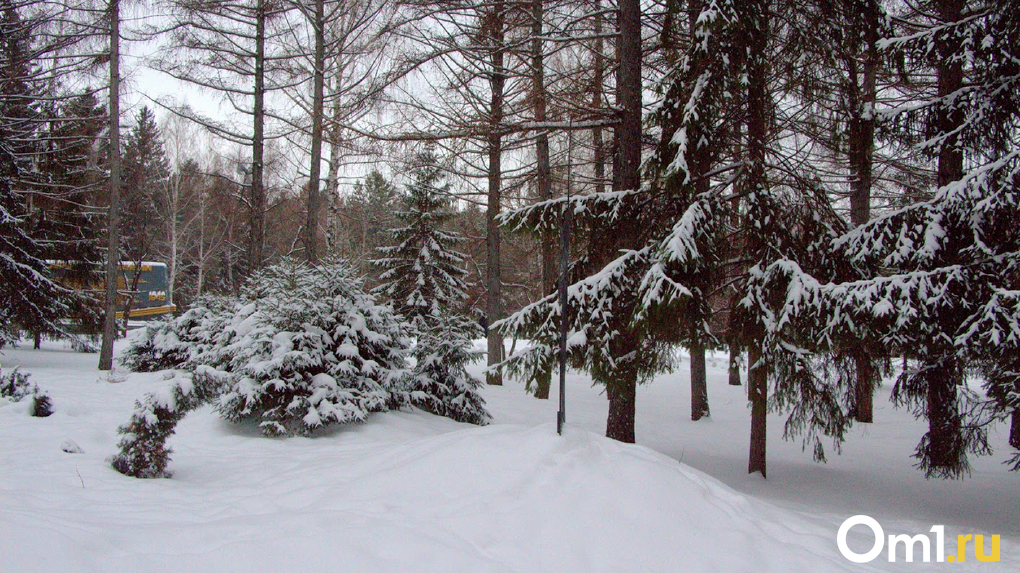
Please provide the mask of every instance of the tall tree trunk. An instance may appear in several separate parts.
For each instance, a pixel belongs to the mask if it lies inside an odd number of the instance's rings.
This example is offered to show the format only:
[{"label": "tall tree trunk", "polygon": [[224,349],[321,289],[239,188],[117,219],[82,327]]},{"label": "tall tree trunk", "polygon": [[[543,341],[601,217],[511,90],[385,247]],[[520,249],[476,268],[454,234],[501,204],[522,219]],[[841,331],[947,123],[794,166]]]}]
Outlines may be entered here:
[{"label": "tall tree trunk", "polygon": [[121,175],[119,97],[120,82],[119,73],[119,0],[110,0],[108,8],[110,23],[109,37],[110,47],[109,89],[110,175],[109,181],[110,203],[108,211],[108,240],[106,264],[105,312],[99,366],[99,370],[111,370],[113,366],[114,343],[117,333],[116,315],[117,287],[119,271],[119,220]]},{"label": "tall tree trunk", "polygon": [[325,47],[324,28],[325,24],[324,7],[324,0],[315,0],[315,11],[313,23],[315,39],[311,142],[309,179],[307,190],[307,202],[305,230],[305,245],[307,261],[314,264],[319,260],[318,235],[320,212],[320,180],[322,153],[324,98]]},{"label": "tall tree trunk", "polygon": [[[615,190],[632,190],[640,188],[641,134],[641,16],[639,0],[620,0],[618,26],[619,32],[617,82],[617,104],[621,114],[615,137],[618,147],[614,165],[614,178]],[[607,381],[607,393],[610,404],[609,420],[607,424],[607,437],[626,442],[634,442],[634,401],[636,393],[637,373],[632,365],[622,364],[617,380]],[[631,353],[640,351],[639,345],[626,325],[621,325],[620,347],[612,349],[614,356],[623,357]]]},{"label": "tall tree trunk", "polygon": [[[766,175],[767,132],[769,107],[767,87],[768,77],[766,58],[769,34],[769,14],[770,8],[768,0],[749,0],[743,7],[746,11],[746,39],[748,48],[747,71],[748,90],[747,95],[747,184],[752,196],[767,196],[770,192]],[[751,404],[751,431],[748,473],[759,472],[766,477],[766,430],[768,365],[762,360],[762,333],[749,346],[749,376],[748,391]],[[759,236],[752,239],[751,249],[755,257],[768,257],[766,246],[761,242],[769,240]],[[767,216],[766,212],[758,215]]]},{"label": "tall tree trunk", "polygon": [[[206,224],[205,220],[206,212],[206,192],[203,188],[199,195],[199,216],[198,259],[198,264],[196,286],[196,296],[201,296],[204,284],[205,268],[207,255],[206,248]],[[173,299],[171,290],[171,303]]]},{"label": "tall tree trunk", "polygon": [[264,258],[266,198],[264,186],[264,133],[265,111],[265,27],[267,16],[266,0],[257,0],[255,45],[253,127],[251,179],[250,216],[249,221],[250,233],[247,239],[248,243],[246,267],[245,271],[249,274],[261,268]]},{"label": "tall tree trunk", "polygon": [[699,344],[692,344],[690,350],[691,405],[691,420],[696,421],[710,415],[707,385],[706,351],[704,346]]},{"label": "tall tree trunk", "polygon": [[[535,121],[541,124],[547,120],[546,88],[544,81],[544,43],[542,39],[544,24],[544,0],[532,0],[532,71],[534,111]],[[536,135],[536,184],[538,201],[546,201],[552,199],[552,187],[549,142],[549,132],[542,128]],[[555,232],[546,231],[541,236],[542,275],[542,295],[552,294],[556,286],[558,275],[555,244],[557,239]],[[534,396],[540,399],[549,399],[552,374],[552,364],[535,375],[536,386]]]},{"label": "tall tree trunk", "polygon": [[761,350],[759,341],[755,341],[748,347],[748,394],[751,405],[751,429],[748,473],[760,472],[762,477],[766,477],[766,459],[767,399],[767,368],[762,362]]},{"label": "tall tree trunk", "polygon": [[502,318],[500,231],[497,219],[501,209],[501,174],[502,140],[499,131],[503,118],[503,103],[505,82],[504,57],[504,7],[502,2],[495,2],[492,7],[495,12],[489,33],[492,43],[490,88],[491,92],[488,143],[488,187],[486,244],[487,320],[488,327],[487,342],[488,352],[487,363],[490,368],[486,376],[489,385],[502,385],[502,374],[491,368],[503,359],[503,341],[498,331],[490,326]]},{"label": "tall tree trunk", "polygon": [[[859,24],[864,27],[865,49],[860,89],[857,93],[858,80],[857,61],[853,56],[849,61],[851,79],[849,83],[853,92],[851,99],[853,117],[850,123],[849,157],[852,174],[850,202],[852,225],[857,226],[866,224],[870,217],[870,212],[875,125],[874,106],[876,99],[877,74],[879,62],[877,44],[879,38],[880,12],[877,0],[867,0],[863,16]],[[872,363],[873,358],[863,341],[853,354],[857,379],[854,388],[854,416],[856,421],[863,423],[873,423],[873,399],[876,371]]]},{"label": "tall tree trunk", "polygon": [[[927,414],[929,425],[928,440],[921,464],[927,466],[927,473],[948,476],[957,476],[964,470],[966,451],[961,447],[962,437],[961,421],[957,404],[957,386],[963,376],[951,345],[919,357],[922,369],[932,369],[927,376]],[[952,44],[955,39],[943,39],[937,46],[939,60],[936,65],[937,95],[941,99],[957,92],[963,86],[963,70],[961,61],[952,57],[957,47]],[[941,188],[963,177],[963,154],[957,147],[957,136],[950,136],[939,152],[937,168],[937,183]],[[961,107],[950,109],[939,107],[935,115],[935,132],[941,134],[952,134],[965,121]],[[943,23],[954,23],[962,19],[962,5],[958,0],[939,0],[935,9]]]},{"label": "tall tree trunk", "polygon": [[[602,0],[595,0],[595,9],[594,32],[596,37],[594,43],[594,62],[592,99],[593,109],[597,112],[603,110],[605,61],[603,54],[604,49],[602,35],[603,26],[602,5]],[[604,193],[606,176],[605,170],[606,164],[606,155],[602,127],[595,127],[592,132],[593,144],[593,157],[595,186],[594,190],[597,194]]]},{"label": "tall tree trunk", "polygon": [[344,80],[344,60],[339,61],[333,60],[335,72],[331,89],[331,96],[332,100],[330,126],[323,134],[328,136],[330,151],[326,182],[326,195],[330,204],[333,217],[330,226],[330,233],[334,250],[338,248],[339,240],[341,233],[341,222],[338,205],[339,197],[339,167],[342,143],[339,122],[342,111],[341,100],[338,95]]}]

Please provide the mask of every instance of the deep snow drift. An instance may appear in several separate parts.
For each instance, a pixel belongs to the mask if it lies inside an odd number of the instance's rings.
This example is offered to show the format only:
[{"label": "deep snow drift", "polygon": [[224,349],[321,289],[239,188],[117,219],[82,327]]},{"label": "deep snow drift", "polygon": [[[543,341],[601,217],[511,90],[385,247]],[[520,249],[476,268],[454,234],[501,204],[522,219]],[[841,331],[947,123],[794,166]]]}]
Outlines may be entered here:
[{"label": "deep snow drift", "polygon": [[[1020,565],[1016,478],[1001,467],[962,483],[938,484],[979,506],[970,513],[993,512],[989,520],[963,529],[947,524],[949,536],[976,531],[1002,534],[1002,562],[952,564],[888,563],[884,555],[865,567],[847,562],[836,549],[835,529],[856,510],[845,499],[862,498],[861,513],[883,504],[869,495],[868,480],[875,482],[879,496],[892,495],[899,480],[908,499],[916,483],[901,471],[911,463],[904,458],[895,469],[862,462],[860,492],[830,491],[847,489],[845,467],[816,465],[816,483],[798,474],[799,447],[769,436],[777,471],[768,481],[740,475],[742,461],[731,455],[732,443],[746,442],[746,411],[735,397],[742,389],[725,387],[725,370],[709,369],[714,418],[706,423],[683,423],[681,373],[640,389],[638,439],[668,454],[611,441],[595,434],[605,419],[604,399],[580,376],[570,377],[567,435],[558,437],[548,415],[556,405],[531,399],[518,384],[484,390],[496,422],[481,429],[418,412],[378,413],[365,425],[321,433],[311,438],[268,439],[254,427],[228,425],[206,407],[186,418],[173,439],[172,479],[140,480],[118,475],[105,460],[116,451],[116,428],[127,420],[136,397],[168,383],[160,373],[110,376],[94,370],[96,356],[63,351],[57,344],[45,350],[4,349],[3,370],[19,365],[54,399],[54,416],[31,419],[22,404],[0,403],[0,572],[151,571],[449,571],[590,572],[599,571],[790,572],[930,570],[944,566],[956,571],[1016,571]],[[895,507],[881,518],[888,533],[923,533],[933,524]],[[759,491],[753,498],[675,460],[675,456],[726,469],[722,476],[742,489]],[[995,502],[990,496],[966,492],[982,488],[995,494],[1005,487],[1013,497]],[[670,434],[679,426],[691,437],[686,445]],[[865,547],[867,536],[854,529],[854,547]],[[889,412],[880,409],[873,432],[886,431],[880,419]],[[904,413],[896,413],[894,429],[904,430]],[[82,454],[64,453],[65,445],[80,446]],[[877,457],[862,448],[861,459],[881,460]],[[913,433],[901,437],[904,444],[917,442]],[[1010,531],[994,529],[1013,520]]]}]

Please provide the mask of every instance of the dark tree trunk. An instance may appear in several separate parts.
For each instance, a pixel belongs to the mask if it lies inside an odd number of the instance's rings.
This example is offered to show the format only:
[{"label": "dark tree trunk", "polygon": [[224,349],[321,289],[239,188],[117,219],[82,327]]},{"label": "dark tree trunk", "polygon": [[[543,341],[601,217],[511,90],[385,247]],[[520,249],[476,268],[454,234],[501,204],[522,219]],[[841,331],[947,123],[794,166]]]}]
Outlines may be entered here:
[{"label": "dark tree trunk", "polygon": [[[496,328],[490,326],[502,317],[500,230],[496,219],[500,212],[501,190],[501,167],[502,143],[499,131],[503,118],[503,103],[505,82],[504,57],[503,2],[495,2],[492,7],[495,12],[489,32],[492,43],[492,71],[490,79],[491,94],[488,142],[488,187],[486,244],[487,322],[489,326],[487,338],[488,355],[487,363],[490,368],[501,361],[503,356],[503,340]],[[496,370],[489,370],[486,376],[487,383],[491,385],[502,385],[502,374]]]},{"label": "dark tree trunk", "polygon": [[750,445],[748,473],[760,472],[762,477],[766,477],[766,458],[767,400],[767,382],[768,374],[766,366],[761,363],[761,356],[760,341],[754,341],[748,349],[748,394],[751,405],[751,422]]},{"label": "dark tree trunk", "polygon": [[873,423],[873,401],[875,374],[875,369],[870,355],[862,345],[854,351],[853,356],[856,378],[854,389],[854,403],[853,414],[856,421],[863,423]]},{"label": "dark tree trunk", "polygon": [[606,437],[625,443],[635,443],[635,425],[637,372],[632,368],[627,368],[617,372],[617,379],[607,384],[607,393],[609,401],[609,410],[606,433]]},{"label": "dark tree trunk", "polygon": [[247,258],[245,272],[249,274],[261,268],[264,258],[266,200],[264,186],[264,155],[265,87],[264,83],[265,69],[265,27],[267,15],[266,0],[258,0],[257,5],[255,40],[253,123],[250,210],[249,217],[249,235],[247,239]]},{"label": "dark tree trunk", "polygon": [[[943,98],[960,90],[963,84],[963,69],[961,61],[952,57],[956,47],[951,45],[952,39],[946,39],[939,44],[940,61],[936,68],[937,78],[937,93],[939,98]],[[943,145],[938,157],[937,182],[940,187],[947,185],[962,178],[963,172],[963,152],[957,147],[958,135],[951,135]],[[936,124],[937,134],[953,134],[965,120],[963,106],[957,106],[953,109],[939,108],[936,113]],[[950,23],[962,20],[962,3],[958,0],[940,0],[938,4],[938,13],[943,22]]]},{"label": "dark tree trunk", "polygon": [[[741,6],[745,10],[746,40],[748,48],[747,71],[748,90],[747,95],[747,187],[752,194],[766,196],[769,192],[766,171],[767,134],[769,110],[768,75],[766,56],[770,32],[769,19],[770,6],[768,0],[749,0]],[[759,472],[766,477],[766,427],[768,376],[769,367],[762,358],[761,333],[748,347],[748,393],[751,404],[751,426],[749,464],[748,469],[749,473]],[[754,235],[752,230],[751,251],[756,258],[768,256],[764,242],[772,239]],[[755,216],[769,216],[766,212]]]},{"label": "dark tree trunk", "polygon": [[735,344],[729,344],[729,364],[728,371],[729,385],[734,386],[741,386],[740,360],[741,351],[739,346]]},{"label": "dark tree trunk", "polygon": [[619,9],[620,13],[620,24],[618,82],[618,105],[621,110],[621,119],[617,130],[619,170],[618,177],[620,188],[625,191],[640,188],[641,135],[641,38],[640,5],[638,0],[621,0]]},{"label": "dark tree trunk", "polygon": [[961,419],[957,407],[957,387],[963,378],[959,366],[954,358],[947,358],[928,368],[925,378],[927,385],[927,399],[926,410],[929,426],[926,443],[922,453],[922,464],[927,474],[942,477],[955,477],[963,473],[966,463],[966,452],[963,446]]},{"label": "dark tree trunk", "polygon": [[[603,52],[603,41],[601,37],[603,26],[603,18],[601,14],[602,5],[601,0],[595,0],[595,13],[594,30],[596,36],[594,50],[593,88],[592,93],[593,109],[599,112],[603,109],[604,71],[605,66]],[[592,134],[593,140],[593,155],[595,186],[595,193],[604,193],[606,177],[605,171],[606,163],[606,156],[603,135],[603,128],[595,127]]]},{"label": "dark tree trunk", "polygon": [[707,383],[706,352],[704,346],[695,344],[691,346],[690,351],[691,406],[691,419],[695,421],[710,415],[708,397]]},{"label": "dark tree trunk", "polygon": [[[865,49],[862,74],[858,73],[857,60],[852,56],[849,61],[852,116],[850,124],[849,159],[852,174],[850,202],[852,225],[857,226],[865,224],[870,218],[874,140],[876,122],[873,108],[876,98],[876,79],[879,62],[877,43],[879,39],[880,12],[877,0],[867,0],[863,16],[858,23],[864,27]],[[854,388],[854,416],[856,421],[863,423],[873,423],[874,368],[871,363],[871,355],[864,347],[854,355],[857,379]]]},{"label": "dark tree trunk", "polygon": [[[616,140],[618,148],[614,164],[614,178],[615,190],[631,190],[640,188],[641,134],[641,39],[640,4],[638,0],[621,0],[619,6],[619,32],[617,82],[617,104],[621,112],[620,121],[616,129]],[[607,382],[607,393],[610,403],[609,420],[607,426],[607,437],[630,443],[634,441],[634,400],[638,373],[629,366],[624,366],[625,370],[619,372],[617,380]],[[614,356],[622,357],[639,350],[639,346],[633,339],[633,333],[621,332],[622,341],[614,351]],[[621,331],[627,330],[627,325],[621,325]]]},{"label": "dark tree trunk", "polygon": [[119,98],[119,0],[110,0],[109,6],[110,20],[109,38],[110,44],[109,113],[109,122],[110,140],[109,151],[110,171],[109,186],[110,192],[108,216],[108,241],[106,263],[105,313],[99,364],[99,370],[111,370],[113,366],[114,341],[117,335],[117,325],[116,321],[117,283],[120,259],[119,254],[119,220],[121,176]]},{"label": "dark tree trunk", "polygon": [[321,207],[320,190],[323,131],[324,99],[325,48],[324,27],[324,0],[315,0],[315,11],[313,24],[315,39],[311,140],[309,179],[307,189],[307,204],[305,230],[305,245],[307,261],[314,264],[319,260],[318,233]]},{"label": "dark tree trunk", "polygon": [[[927,384],[927,414],[929,425],[926,445],[920,453],[927,474],[949,477],[958,476],[966,467],[966,457],[957,402],[957,385],[961,379],[960,365],[955,358],[955,349],[950,346],[919,357],[921,368],[930,370],[925,376]],[[951,57],[956,48],[948,38],[937,45],[940,58],[936,66],[937,94],[940,99],[958,91],[963,85],[963,70],[961,62]],[[957,136],[950,136],[938,154],[937,184],[941,187],[963,178],[963,154],[957,147]],[[964,122],[963,111],[958,107],[952,110],[941,106],[935,112],[935,130],[941,134],[951,134]],[[935,8],[944,23],[958,22],[962,17],[961,3],[955,0],[940,0]]]},{"label": "dark tree trunk", "polygon": [[[542,39],[544,25],[544,0],[532,0],[532,51],[534,115],[536,122],[544,123],[547,119],[546,87],[544,81],[544,43]],[[543,201],[552,199],[552,187],[548,130],[540,130],[536,137],[536,184],[538,200]],[[556,287],[558,275],[555,244],[557,240],[556,231],[544,232],[541,239],[542,265],[542,295],[551,294]],[[551,385],[552,365],[536,374],[535,398],[548,399]]]}]

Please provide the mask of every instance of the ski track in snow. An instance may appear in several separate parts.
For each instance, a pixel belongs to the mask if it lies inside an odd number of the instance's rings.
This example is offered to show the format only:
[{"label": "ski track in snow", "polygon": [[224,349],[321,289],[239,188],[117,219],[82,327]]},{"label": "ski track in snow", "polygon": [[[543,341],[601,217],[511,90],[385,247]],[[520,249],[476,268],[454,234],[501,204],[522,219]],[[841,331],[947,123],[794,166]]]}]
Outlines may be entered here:
[{"label": "ski track in snow", "polygon": [[[4,572],[332,571],[485,572],[721,572],[932,571],[1020,571],[1020,476],[1001,465],[1007,451],[1005,425],[991,433],[996,456],[974,460],[973,476],[963,482],[926,481],[908,458],[925,428],[908,414],[888,405],[888,382],[876,397],[875,425],[854,428],[841,456],[829,451],[829,464],[815,464],[798,443],[782,441],[782,417],[769,417],[769,480],[745,474],[749,419],[743,387],[727,386],[725,355],[709,355],[709,388],[712,418],[690,422],[686,359],[677,372],[638,389],[636,447],[601,438],[607,410],[605,399],[584,375],[568,374],[566,435],[555,435],[556,400],[540,401],[526,395],[518,382],[482,390],[496,423],[481,429],[415,411],[374,414],[365,425],[325,430],[310,438],[263,439],[254,426],[224,423],[207,406],[184,419],[173,438],[172,479],[140,480],[118,475],[105,460],[116,451],[117,427],[128,420],[135,399],[170,382],[160,374],[127,374],[119,384],[94,369],[97,356],[77,354],[52,343],[40,351],[7,348],[0,357],[5,371],[20,365],[53,399],[56,414],[48,418],[29,418],[23,404],[0,403],[0,570]],[[947,525],[946,554],[954,554],[957,533],[1002,534],[1000,563],[977,563],[972,549],[963,564],[888,563],[885,552],[867,566],[847,562],[836,549],[835,534],[842,520],[861,512],[877,518],[887,534],[926,533],[934,523]],[[871,534],[855,527],[850,545],[860,552],[870,546]],[[71,455],[60,448],[71,439],[85,451]]]}]

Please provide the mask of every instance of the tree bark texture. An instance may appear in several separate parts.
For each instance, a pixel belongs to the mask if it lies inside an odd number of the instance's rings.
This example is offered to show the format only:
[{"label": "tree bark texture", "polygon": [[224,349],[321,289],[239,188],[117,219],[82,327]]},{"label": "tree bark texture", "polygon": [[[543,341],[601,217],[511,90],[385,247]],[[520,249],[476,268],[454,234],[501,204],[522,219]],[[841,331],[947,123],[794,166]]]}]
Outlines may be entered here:
[{"label": "tree bark texture", "polygon": [[249,199],[249,234],[247,238],[247,258],[245,272],[249,274],[261,268],[264,258],[266,198],[264,187],[264,133],[265,111],[265,27],[267,16],[266,0],[258,0],[257,4],[255,41],[253,124],[251,179],[250,185],[251,195]]},{"label": "tree bark texture", "polygon": [[635,435],[636,397],[637,373],[635,369],[625,367],[618,372],[616,380],[607,384],[607,393],[609,401],[609,410],[606,433],[606,437],[625,443],[635,443]]},{"label": "tree bark texture", "polygon": [[[544,68],[544,43],[542,39],[544,25],[544,0],[532,0],[532,60],[534,117],[536,122],[541,123],[547,121],[547,107]],[[550,160],[549,133],[545,129],[536,133],[536,183],[537,197],[539,201],[547,201],[553,198]],[[556,245],[557,238],[555,230],[542,233],[541,242],[542,272],[542,295],[548,295],[555,291],[558,275]],[[536,374],[535,398],[548,399],[552,377],[552,364]]]},{"label": "tree bark texture", "polygon": [[[596,37],[594,41],[594,62],[592,99],[593,109],[599,113],[603,108],[605,61],[603,54],[604,47],[601,35],[603,29],[602,0],[595,0],[595,13],[594,30]],[[606,169],[606,155],[602,127],[594,127],[592,135],[595,190],[597,194],[605,192]]]},{"label": "tree bark texture", "polygon": [[873,404],[874,384],[876,371],[870,355],[862,344],[853,353],[853,359],[855,364],[856,378],[854,390],[854,408],[853,412],[855,420],[862,423],[873,423]]},{"label": "tree bark texture", "polygon": [[[768,0],[748,0],[743,6],[748,50],[747,69],[748,88],[747,95],[747,185],[750,193],[765,195],[770,192],[766,175],[767,136],[769,106],[767,56],[770,6]],[[748,473],[759,472],[766,477],[766,428],[768,377],[769,367],[762,358],[761,337],[760,333],[751,343],[748,350],[749,358],[748,394],[751,405],[751,430]],[[761,238],[752,236],[752,254],[757,257],[765,256],[766,251]],[[768,216],[764,213],[758,216]]]},{"label": "tree bark texture", "polygon": [[[641,134],[641,41],[640,4],[638,0],[620,0],[618,26],[619,32],[617,80],[617,104],[622,113],[615,133],[618,149],[614,163],[614,176],[615,190],[632,190],[640,188]],[[638,373],[630,366],[621,363],[617,380],[607,381],[607,393],[610,404],[609,420],[607,424],[607,437],[630,443],[634,441],[634,402]],[[639,345],[627,326],[621,325],[620,342],[614,350],[613,356],[622,357],[639,350]]]},{"label": "tree bark texture", "polygon": [[961,419],[957,406],[957,386],[962,380],[962,373],[959,363],[952,357],[946,357],[936,364],[921,365],[928,370],[925,376],[927,384],[927,399],[926,410],[929,426],[924,454],[927,459],[921,461],[927,466],[926,473],[943,476],[958,476],[964,469],[966,452],[962,442]]},{"label": "tree bark texture", "polygon": [[497,218],[501,209],[501,177],[502,141],[499,131],[503,118],[503,102],[506,77],[504,66],[505,46],[504,7],[502,2],[496,2],[490,8],[496,12],[491,20],[492,29],[488,30],[492,48],[490,86],[491,92],[488,142],[488,178],[486,256],[486,275],[487,297],[486,316],[488,325],[487,344],[488,352],[486,382],[491,385],[502,385],[502,374],[491,368],[503,359],[503,341],[501,335],[491,325],[502,318],[501,265],[501,238]]},{"label": "tree bark texture", "polygon": [[119,0],[110,0],[109,7],[110,21],[109,40],[110,44],[109,93],[109,158],[110,163],[108,223],[108,239],[106,263],[106,277],[104,310],[105,312],[99,366],[99,370],[111,370],[113,366],[114,342],[117,334],[116,305],[118,292],[117,285],[119,273],[119,222],[121,171],[120,142],[119,65]]},{"label": "tree bark texture", "polygon": [[[919,357],[921,368],[929,370],[925,377],[927,384],[927,414],[929,425],[926,447],[924,453],[928,474],[957,475],[964,470],[966,452],[962,444],[961,420],[957,403],[957,385],[963,376],[955,356],[955,348],[948,346]],[[936,67],[938,97],[942,99],[960,90],[963,84],[963,70],[961,62],[951,57],[957,47],[950,44],[951,40],[943,40],[937,46],[940,57]],[[963,154],[957,146],[957,136],[951,136],[943,145],[938,155],[937,174],[937,184],[941,187],[963,178]],[[958,108],[950,110],[940,106],[935,113],[935,133],[952,134],[964,121],[963,111]],[[962,6],[958,0],[939,0],[936,9],[941,20],[946,23],[958,22],[962,17]]]},{"label": "tree bark texture", "polygon": [[697,421],[710,415],[707,384],[706,353],[705,347],[695,343],[690,349],[690,371],[691,393],[691,420]]},{"label": "tree bark texture", "polygon": [[[864,14],[857,24],[865,28],[862,35],[865,39],[864,58],[859,73],[857,60],[851,57],[849,63],[852,115],[850,123],[849,160],[852,174],[850,202],[851,212],[851,223],[855,226],[864,225],[870,218],[874,142],[876,123],[874,113],[874,106],[876,99],[876,80],[879,63],[877,44],[879,38],[880,12],[877,0],[866,0]],[[854,388],[855,420],[862,423],[873,423],[873,400],[875,373],[870,353],[862,346],[854,356],[857,379]]]},{"label": "tree bark texture", "polygon": [[751,405],[751,421],[750,444],[748,473],[760,472],[763,477],[767,477],[766,461],[767,399],[767,385],[768,373],[765,365],[761,359],[762,355],[759,341],[753,341],[748,350],[748,362],[749,366],[748,385],[748,394]]},{"label": "tree bark texture", "polygon": [[[1009,436],[1009,443],[1013,448],[1020,449],[1020,409],[1018,409],[1013,411],[1011,418],[1011,428]],[[1020,395],[1020,379],[1014,383],[1014,390]]]},{"label": "tree bark texture", "polygon": [[315,38],[311,141],[309,179],[307,189],[307,203],[305,229],[305,248],[307,261],[313,264],[317,263],[319,258],[318,236],[321,206],[320,182],[322,155],[325,69],[324,4],[325,0],[316,0],[313,26]]}]

